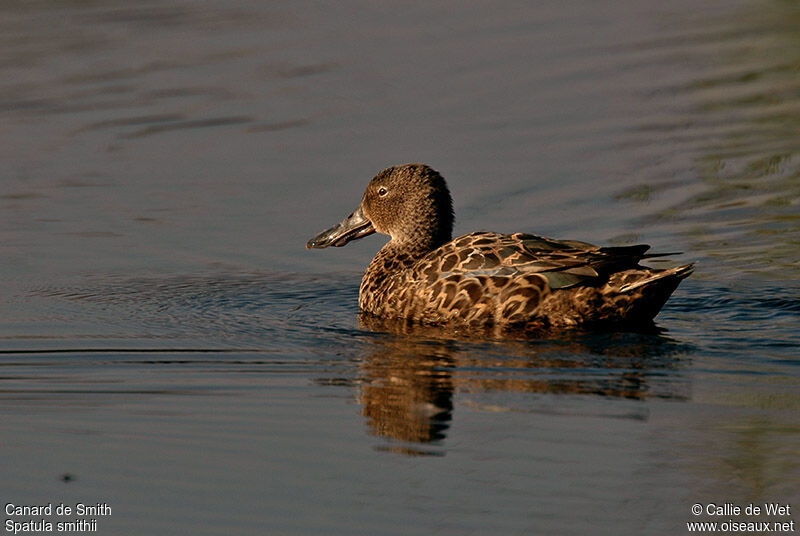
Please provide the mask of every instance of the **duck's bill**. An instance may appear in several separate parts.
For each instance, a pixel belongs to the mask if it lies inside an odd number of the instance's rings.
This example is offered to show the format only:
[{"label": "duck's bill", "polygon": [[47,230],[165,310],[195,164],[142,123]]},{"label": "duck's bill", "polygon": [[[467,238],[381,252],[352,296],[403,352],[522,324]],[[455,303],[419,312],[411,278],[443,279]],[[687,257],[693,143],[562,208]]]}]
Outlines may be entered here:
[{"label": "duck's bill", "polygon": [[307,242],[306,249],[317,248],[324,248],[329,246],[340,247],[345,245],[349,242],[369,235],[375,232],[372,222],[364,216],[360,206],[356,210],[347,217],[340,223],[333,227],[322,232]]}]

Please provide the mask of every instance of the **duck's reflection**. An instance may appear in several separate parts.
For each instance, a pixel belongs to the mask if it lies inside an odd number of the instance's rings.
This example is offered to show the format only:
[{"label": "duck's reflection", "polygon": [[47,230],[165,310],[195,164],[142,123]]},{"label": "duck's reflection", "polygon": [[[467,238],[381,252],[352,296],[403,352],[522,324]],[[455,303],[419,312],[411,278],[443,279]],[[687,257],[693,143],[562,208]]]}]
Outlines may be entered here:
[{"label": "duck's reflection", "polygon": [[[445,437],[453,417],[455,392],[520,392],[598,396],[634,399],[657,398],[684,398],[686,387],[677,370],[680,357],[687,349],[656,332],[634,333],[574,334],[557,338],[529,340],[521,339],[503,340],[486,338],[487,333],[460,333],[452,329],[412,325],[379,319],[369,315],[362,315],[359,320],[361,327],[375,333],[362,364],[360,402],[371,433],[394,440],[418,445],[441,442]],[[410,454],[430,453],[407,446],[390,449]]]},{"label": "duck's reflection", "polygon": [[430,348],[426,351],[412,343],[404,344],[398,340],[383,344],[364,362],[361,395],[362,410],[370,428],[375,434],[400,440],[421,443],[435,442],[444,438],[452,416],[454,388],[452,374],[452,361],[447,355],[437,355],[438,349]]}]

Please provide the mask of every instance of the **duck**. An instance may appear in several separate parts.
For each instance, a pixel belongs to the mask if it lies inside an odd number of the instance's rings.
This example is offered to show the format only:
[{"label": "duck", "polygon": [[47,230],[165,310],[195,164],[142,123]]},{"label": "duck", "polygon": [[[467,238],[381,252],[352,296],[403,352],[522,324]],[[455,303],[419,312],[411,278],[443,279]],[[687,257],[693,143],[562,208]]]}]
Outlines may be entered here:
[{"label": "duck", "polygon": [[411,163],[387,168],[370,180],[357,208],[338,224],[318,234],[307,242],[306,249],[339,247],[377,232],[391,238],[376,254],[364,272],[359,289],[358,303],[361,313],[385,320],[395,320],[413,324],[448,326],[498,327],[504,330],[536,331],[553,329],[650,324],[681,281],[693,273],[693,263],[662,270],[639,265],[643,259],[671,255],[675,253],[645,253],[651,248],[646,244],[604,247],[573,240],[558,240],[533,234],[478,231],[452,238],[454,215],[451,195],[443,176],[427,164]]}]

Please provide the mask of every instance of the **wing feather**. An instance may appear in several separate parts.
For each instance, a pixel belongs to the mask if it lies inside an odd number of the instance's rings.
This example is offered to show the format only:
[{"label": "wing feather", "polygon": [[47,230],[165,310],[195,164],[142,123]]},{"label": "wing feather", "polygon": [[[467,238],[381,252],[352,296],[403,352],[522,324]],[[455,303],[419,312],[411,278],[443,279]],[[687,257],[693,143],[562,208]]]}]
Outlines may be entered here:
[{"label": "wing feather", "polygon": [[558,289],[584,285],[597,285],[605,281],[610,273],[636,267],[650,246],[643,245],[600,247],[584,242],[556,240],[535,235],[520,233],[507,235],[483,232],[458,238],[450,244],[457,243],[457,253],[459,261],[442,273],[442,278],[452,273],[467,275],[505,276],[512,277],[538,273],[546,278],[551,289]]}]

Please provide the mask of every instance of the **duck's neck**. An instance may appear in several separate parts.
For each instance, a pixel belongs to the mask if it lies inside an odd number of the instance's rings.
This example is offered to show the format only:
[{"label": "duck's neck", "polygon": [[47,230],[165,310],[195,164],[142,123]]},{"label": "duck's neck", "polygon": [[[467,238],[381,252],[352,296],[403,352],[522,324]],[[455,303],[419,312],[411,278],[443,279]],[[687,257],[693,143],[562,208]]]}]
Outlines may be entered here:
[{"label": "duck's neck", "polygon": [[403,274],[423,256],[442,244],[433,245],[433,241],[426,243],[420,242],[414,243],[397,241],[393,239],[384,245],[372,260],[366,270],[362,279],[359,294],[359,305],[362,310],[376,314],[381,314],[380,308],[383,301],[383,294],[393,285],[400,284]]}]

